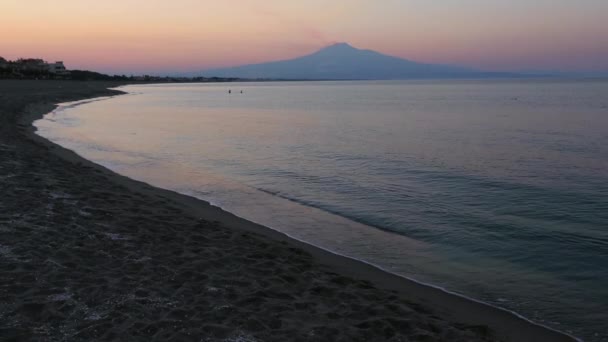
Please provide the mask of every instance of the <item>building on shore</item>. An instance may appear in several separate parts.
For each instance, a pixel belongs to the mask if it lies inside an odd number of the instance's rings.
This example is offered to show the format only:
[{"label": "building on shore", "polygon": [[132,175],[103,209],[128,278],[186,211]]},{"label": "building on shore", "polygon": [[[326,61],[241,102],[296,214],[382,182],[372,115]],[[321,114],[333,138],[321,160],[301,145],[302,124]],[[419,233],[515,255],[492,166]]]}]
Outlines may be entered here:
[{"label": "building on shore", "polygon": [[1,57],[0,58],[0,69],[2,69],[3,77],[16,78],[34,78],[38,79],[61,78],[59,79],[65,78],[70,75],[70,71],[68,71],[62,61],[58,61],[53,63],[49,63],[40,58],[23,58],[13,61],[9,61]]},{"label": "building on shore", "polygon": [[56,75],[69,75],[69,71],[65,68],[64,63],[61,61],[57,61],[54,63],[48,63],[47,66],[49,72]]}]

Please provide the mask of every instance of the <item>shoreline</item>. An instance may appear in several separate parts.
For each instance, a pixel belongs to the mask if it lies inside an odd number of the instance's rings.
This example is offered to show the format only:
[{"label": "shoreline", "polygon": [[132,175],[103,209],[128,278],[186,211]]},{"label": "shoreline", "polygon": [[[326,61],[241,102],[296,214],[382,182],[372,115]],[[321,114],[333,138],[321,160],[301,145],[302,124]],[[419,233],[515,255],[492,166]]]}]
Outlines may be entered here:
[{"label": "shoreline", "polygon": [[[242,218],[219,206],[213,204],[207,200],[168,189],[157,187],[146,182],[124,176],[79,155],[75,152],[57,144],[60,148],[76,155],[76,159],[84,160],[114,176],[124,177],[126,182],[135,182],[142,186],[151,188],[155,191],[169,192],[177,201],[184,205],[192,203],[192,214],[208,219],[210,218],[232,229],[237,229],[260,234],[275,240],[288,242],[320,258],[325,262],[339,267],[346,265],[336,261],[329,260],[325,258],[343,258],[348,260],[348,266],[356,266],[358,262],[370,270],[349,273],[355,277],[364,279],[373,283],[385,277],[378,276],[377,272],[384,273],[395,279],[395,283],[404,282],[411,282],[416,285],[430,288],[438,291],[448,296],[453,296],[512,315],[529,323],[557,333],[566,335],[576,341],[582,341],[576,337],[536,322],[514,311],[490,304],[444,288],[435,284],[423,282],[410,277],[397,274],[385,269],[380,266],[321,247],[297,238],[273,228]],[[69,102],[60,104],[68,104],[72,106],[79,106],[90,102],[108,99],[118,96],[126,95],[130,93],[117,90],[124,93],[109,96],[97,97],[75,101],[76,103]],[[33,135],[47,141],[49,140],[36,134],[36,129],[33,125],[33,122],[51,113],[51,112],[40,115],[36,113],[36,118],[32,121]],[[400,291],[400,284],[391,285],[387,284],[383,286],[392,290]],[[517,340],[526,340],[519,336]],[[135,190],[143,190],[135,186]],[[456,316],[462,317],[459,312]],[[477,321],[470,321],[471,324]],[[197,208],[201,206],[206,208]]]},{"label": "shoreline", "polygon": [[[433,313],[453,324],[465,324],[477,327],[482,326],[488,327],[500,340],[513,341],[577,341],[573,337],[533,322],[513,312],[452,293],[430,284],[425,284],[389,272],[368,263],[334,253],[292,238],[280,232],[243,219],[201,200],[171,191],[154,187],[148,184],[122,176],[79,156],[74,152],[36,135],[36,128],[31,124],[36,120],[41,118],[58,106],[52,103],[64,103],[69,95],[62,97],[57,97],[52,101],[41,101],[20,110],[27,112],[16,120],[19,130],[13,137],[16,141],[25,140],[59,158],[65,163],[70,163],[97,173],[106,178],[108,182],[125,188],[134,193],[144,195],[150,198],[164,198],[190,216],[225,227],[232,231],[244,232],[260,236],[264,239],[280,243],[304,252],[310,254],[315,261],[337,274],[359,280],[367,281],[380,289],[390,291],[412,302],[430,309]],[[96,96],[118,95],[125,92],[106,90],[91,91],[89,95],[78,99],[68,98],[69,101],[88,99]]]}]

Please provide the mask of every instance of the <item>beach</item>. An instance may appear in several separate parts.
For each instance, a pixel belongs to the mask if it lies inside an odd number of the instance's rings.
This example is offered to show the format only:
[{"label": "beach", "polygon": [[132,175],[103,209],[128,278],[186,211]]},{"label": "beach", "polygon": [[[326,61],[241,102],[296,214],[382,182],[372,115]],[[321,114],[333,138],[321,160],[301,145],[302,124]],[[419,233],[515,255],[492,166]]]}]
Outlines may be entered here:
[{"label": "beach", "polygon": [[8,340],[169,340],[222,341],[573,341],[571,337],[532,323],[511,313],[396,276],[364,263],[337,255],[292,239],[280,233],[242,219],[202,201],[120,176],[36,135],[30,123],[53,109],[58,103],[121,93],[107,88],[120,85],[100,82],[36,81],[0,81],[0,218],[0,338]]}]

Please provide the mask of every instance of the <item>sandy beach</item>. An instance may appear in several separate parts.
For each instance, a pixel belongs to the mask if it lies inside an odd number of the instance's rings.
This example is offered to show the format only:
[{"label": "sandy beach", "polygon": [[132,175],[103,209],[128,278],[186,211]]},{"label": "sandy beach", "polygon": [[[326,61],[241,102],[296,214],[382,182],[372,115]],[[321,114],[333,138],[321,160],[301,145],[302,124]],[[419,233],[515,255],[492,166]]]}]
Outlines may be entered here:
[{"label": "sandy beach", "polygon": [[100,82],[42,81],[0,81],[0,287],[0,341],[88,341],[92,340],[159,341],[171,340],[182,341],[575,341],[571,337],[530,322],[511,313],[402,278],[361,262],[345,258],[289,238],[283,234],[239,218],[205,202],[120,176],[36,135],[31,122],[54,109],[56,103],[121,93],[107,88],[120,85]]}]

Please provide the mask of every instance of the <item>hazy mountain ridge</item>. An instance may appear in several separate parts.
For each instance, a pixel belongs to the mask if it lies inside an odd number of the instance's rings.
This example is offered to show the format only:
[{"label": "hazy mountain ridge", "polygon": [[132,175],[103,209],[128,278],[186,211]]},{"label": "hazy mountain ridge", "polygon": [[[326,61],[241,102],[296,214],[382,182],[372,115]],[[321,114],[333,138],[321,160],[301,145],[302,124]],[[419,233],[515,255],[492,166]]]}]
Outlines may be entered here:
[{"label": "hazy mountain ridge", "polygon": [[340,80],[383,80],[417,78],[453,78],[506,76],[510,74],[485,72],[463,67],[435,64],[420,63],[379,53],[371,50],[364,50],[355,48],[346,43],[338,43],[322,49],[312,54],[288,60],[246,65],[242,66],[205,70],[201,74],[222,77],[227,77],[277,79],[317,79]]}]

